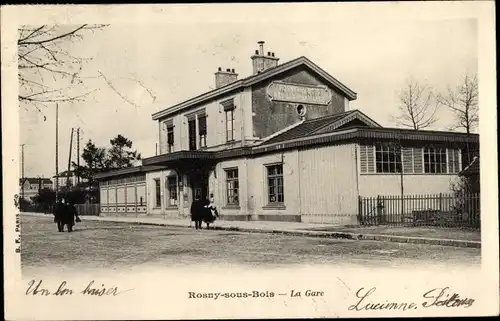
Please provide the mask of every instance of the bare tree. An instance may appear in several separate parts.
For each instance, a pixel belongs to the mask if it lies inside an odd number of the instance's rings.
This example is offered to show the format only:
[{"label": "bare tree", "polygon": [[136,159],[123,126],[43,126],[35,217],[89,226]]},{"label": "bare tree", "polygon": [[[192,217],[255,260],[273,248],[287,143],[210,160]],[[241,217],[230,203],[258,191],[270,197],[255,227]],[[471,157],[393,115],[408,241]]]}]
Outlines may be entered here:
[{"label": "bare tree", "polygon": [[443,95],[439,95],[438,99],[439,103],[446,107],[455,114],[456,122],[452,129],[461,129],[466,131],[466,133],[470,133],[477,128],[479,122],[478,105],[478,89],[477,74],[466,74],[463,78],[462,82],[454,88],[448,87],[447,93]]},{"label": "bare tree", "polygon": [[[111,80],[98,70],[96,74],[83,74],[84,68],[87,62],[91,61],[93,57],[80,57],[73,55],[69,49],[72,43],[81,40],[90,33],[104,29],[108,25],[93,25],[84,24],[80,25],[60,25],[22,26],[18,28],[18,68],[19,90],[18,98],[21,105],[25,108],[29,105],[43,114],[42,110],[49,104],[61,102],[74,103],[83,100],[97,88],[89,88],[85,85],[88,79],[104,79],[104,85],[110,87],[120,98],[137,107],[135,103],[128,99],[116,89]],[[133,79],[146,89],[151,97],[156,98],[150,89],[146,88],[143,83],[136,79]]]},{"label": "bare tree", "polygon": [[432,126],[438,119],[436,115],[438,107],[433,90],[429,86],[421,84],[412,78],[411,78],[406,81],[405,85],[401,90],[398,97],[399,99],[399,115],[395,119],[398,125],[411,128],[417,130],[426,128]]}]

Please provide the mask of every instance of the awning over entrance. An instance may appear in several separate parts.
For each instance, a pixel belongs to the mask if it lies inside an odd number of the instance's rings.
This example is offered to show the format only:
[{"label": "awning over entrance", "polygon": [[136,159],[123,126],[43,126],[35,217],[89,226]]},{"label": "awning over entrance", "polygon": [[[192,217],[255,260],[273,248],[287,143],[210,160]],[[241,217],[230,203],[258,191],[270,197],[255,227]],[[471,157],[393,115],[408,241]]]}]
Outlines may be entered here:
[{"label": "awning over entrance", "polygon": [[213,168],[217,161],[215,152],[205,151],[180,151],[142,159],[143,165],[148,166],[154,165],[159,166],[163,166],[166,168],[175,170],[179,172],[186,173],[206,172],[208,170]]}]

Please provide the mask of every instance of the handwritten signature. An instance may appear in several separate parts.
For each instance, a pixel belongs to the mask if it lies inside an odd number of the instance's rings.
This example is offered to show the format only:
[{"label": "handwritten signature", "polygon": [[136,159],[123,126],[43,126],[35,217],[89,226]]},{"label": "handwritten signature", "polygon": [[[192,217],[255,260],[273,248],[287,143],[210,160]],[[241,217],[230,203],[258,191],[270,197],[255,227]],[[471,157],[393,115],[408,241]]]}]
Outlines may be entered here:
[{"label": "handwritten signature", "polygon": [[423,302],[418,303],[411,301],[391,301],[387,300],[375,302],[369,298],[376,292],[376,286],[369,289],[361,288],[356,292],[357,302],[349,306],[348,310],[352,311],[383,310],[399,310],[403,311],[410,310],[414,310],[421,306],[422,308],[441,307],[451,308],[462,307],[468,308],[476,301],[471,298],[461,298],[459,294],[454,292],[450,294],[452,292],[449,287],[439,288],[435,288],[423,294]]},{"label": "handwritten signature", "polygon": [[120,291],[117,286],[106,287],[102,283],[100,287],[94,285],[95,281],[93,280],[89,282],[83,290],[77,291],[72,288],[68,286],[67,281],[62,281],[59,285],[56,290],[50,290],[42,285],[43,281],[42,280],[36,281],[37,280],[32,280],[28,283],[28,287],[24,295],[41,296],[47,296],[51,295],[60,296],[64,296],[77,294],[91,296],[116,296],[134,289],[129,289]]}]

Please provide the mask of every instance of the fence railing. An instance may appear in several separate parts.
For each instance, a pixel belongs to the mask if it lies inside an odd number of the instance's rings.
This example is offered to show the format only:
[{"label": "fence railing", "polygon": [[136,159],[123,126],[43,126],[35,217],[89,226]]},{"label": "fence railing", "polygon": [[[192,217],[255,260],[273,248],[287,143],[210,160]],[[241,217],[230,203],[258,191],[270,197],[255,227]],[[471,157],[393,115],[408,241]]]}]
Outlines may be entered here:
[{"label": "fence railing", "polygon": [[359,205],[358,220],[361,225],[388,225],[411,226],[465,227],[472,228],[480,228],[480,194],[434,194],[432,195],[415,195],[395,196],[359,197]]},{"label": "fence railing", "polygon": [[75,206],[77,210],[78,215],[85,216],[98,216],[100,212],[100,204],[98,203],[95,203],[91,204],[75,204]]},{"label": "fence railing", "polygon": [[[85,216],[98,216],[100,212],[100,203],[94,203],[92,204],[75,204],[77,211],[78,215]],[[40,213],[53,214],[53,205],[35,205],[26,205],[21,208],[21,212],[35,212]]]}]

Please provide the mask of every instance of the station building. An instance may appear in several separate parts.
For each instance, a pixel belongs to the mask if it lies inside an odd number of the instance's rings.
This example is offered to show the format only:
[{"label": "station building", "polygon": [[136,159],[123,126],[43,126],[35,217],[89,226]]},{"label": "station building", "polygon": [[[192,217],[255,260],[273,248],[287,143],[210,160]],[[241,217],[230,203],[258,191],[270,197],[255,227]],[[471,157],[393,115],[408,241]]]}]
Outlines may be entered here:
[{"label": "station building", "polygon": [[215,75],[215,89],[155,113],[151,116],[158,129],[159,155],[143,159],[143,165],[96,175],[100,183],[101,215],[144,215],[168,218],[183,218],[189,216],[190,205],[195,197],[207,197],[212,193],[223,220],[267,220],[353,224],[357,224],[358,200],[359,196],[399,195],[403,182],[405,195],[450,192],[450,184],[468,162],[472,151],[479,151],[479,135],[450,132],[410,130],[384,127],[360,111],[349,108],[349,103],[357,98],[357,94],[306,57],[301,57],[282,64],[273,52],[264,52],[264,42],[258,42],[259,47],[251,57],[254,74],[240,80],[234,69],[219,68]]}]

